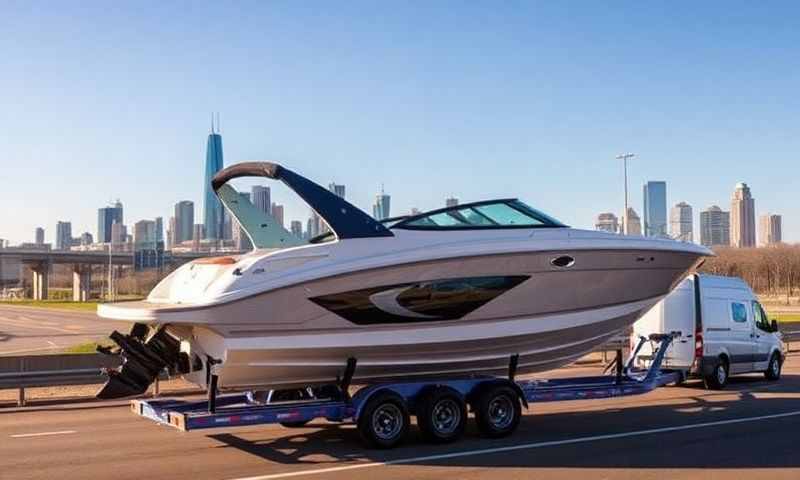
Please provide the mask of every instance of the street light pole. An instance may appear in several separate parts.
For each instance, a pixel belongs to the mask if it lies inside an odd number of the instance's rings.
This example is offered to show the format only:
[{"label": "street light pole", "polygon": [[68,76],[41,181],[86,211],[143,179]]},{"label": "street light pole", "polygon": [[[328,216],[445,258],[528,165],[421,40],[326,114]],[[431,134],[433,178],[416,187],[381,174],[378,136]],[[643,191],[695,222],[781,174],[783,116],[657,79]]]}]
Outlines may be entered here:
[{"label": "street light pole", "polygon": [[628,234],[628,187],[627,166],[627,162],[629,158],[635,157],[635,153],[625,153],[616,156],[616,159],[620,159],[623,160],[624,168],[624,199],[623,222],[623,234],[626,235]]}]

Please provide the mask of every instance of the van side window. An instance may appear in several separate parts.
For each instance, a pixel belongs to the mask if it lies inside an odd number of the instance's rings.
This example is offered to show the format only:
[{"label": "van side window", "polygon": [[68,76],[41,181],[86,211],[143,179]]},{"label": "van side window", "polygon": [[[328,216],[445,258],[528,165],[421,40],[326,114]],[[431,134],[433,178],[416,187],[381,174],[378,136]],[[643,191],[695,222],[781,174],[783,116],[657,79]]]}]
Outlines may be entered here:
[{"label": "van side window", "polygon": [[771,327],[766,315],[763,309],[759,303],[753,300],[753,308],[756,326],[763,331],[767,332],[771,332]]},{"label": "van side window", "polygon": [[737,323],[747,323],[747,310],[745,305],[734,301],[731,305],[731,310],[732,320]]}]

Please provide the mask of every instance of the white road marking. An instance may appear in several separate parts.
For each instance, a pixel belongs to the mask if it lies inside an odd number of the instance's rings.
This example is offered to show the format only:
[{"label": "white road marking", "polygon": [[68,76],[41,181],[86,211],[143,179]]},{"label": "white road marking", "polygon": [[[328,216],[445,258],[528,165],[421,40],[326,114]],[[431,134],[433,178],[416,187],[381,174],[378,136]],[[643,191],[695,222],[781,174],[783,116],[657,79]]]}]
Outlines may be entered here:
[{"label": "white road marking", "polygon": [[696,429],[782,418],[796,416],[800,416],[800,411],[782,413],[708,422],[619,433],[599,435],[561,440],[531,443],[473,450],[391,460],[380,462],[372,462],[317,469],[272,474],[234,479],[232,480],[267,480],[314,475],[383,466],[418,463],[420,462],[472,456],[564,445],[584,443],[606,440]]},{"label": "white road marking", "polygon": [[65,430],[63,431],[42,432],[36,433],[20,434],[10,435],[11,438],[25,438],[45,436],[71,434],[78,433],[73,430]]},{"label": "white road marking", "polygon": [[73,330],[52,326],[37,324],[35,320],[25,321],[5,319],[2,319],[1,323],[7,326],[28,329],[36,329],[56,331],[62,333],[77,333]]}]

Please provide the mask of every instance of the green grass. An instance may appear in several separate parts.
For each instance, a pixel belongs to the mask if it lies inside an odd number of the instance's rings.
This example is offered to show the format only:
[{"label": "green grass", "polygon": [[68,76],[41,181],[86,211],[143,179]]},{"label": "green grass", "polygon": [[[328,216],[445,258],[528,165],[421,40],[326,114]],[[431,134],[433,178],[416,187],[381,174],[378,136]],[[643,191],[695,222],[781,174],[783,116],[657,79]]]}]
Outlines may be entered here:
[{"label": "green grass", "polygon": [[7,301],[0,301],[0,305],[24,306],[46,308],[61,309],[85,311],[96,311],[98,302],[94,301],[86,302],[77,302],[57,300],[9,300]]},{"label": "green grass", "polygon": [[768,315],[770,319],[774,318],[780,323],[800,323],[800,313],[776,313],[774,314]]},{"label": "green grass", "polygon": [[87,342],[68,347],[64,351],[64,353],[77,354],[95,353],[97,346],[108,346],[112,344],[108,343]]}]

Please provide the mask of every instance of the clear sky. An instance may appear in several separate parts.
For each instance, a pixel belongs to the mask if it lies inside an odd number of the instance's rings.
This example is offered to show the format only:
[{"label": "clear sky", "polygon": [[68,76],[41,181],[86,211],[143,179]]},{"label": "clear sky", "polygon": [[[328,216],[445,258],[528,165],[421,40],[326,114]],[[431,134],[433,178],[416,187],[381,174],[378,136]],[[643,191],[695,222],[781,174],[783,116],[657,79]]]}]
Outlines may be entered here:
[{"label": "clear sky", "polygon": [[[0,18],[0,179],[0,237],[16,242],[33,241],[34,227],[45,226],[47,241],[53,241],[56,220],[72,220],[75,237],[85,230],[96,234],[97,208],[118,197],[124,202],[126,223],[157,216],[169,217],[174,202],[188,198],[200,206],[205,145],[212,111],[220,111],[226,164],[251,160],[275,160],[320,183],[346,183],[348,198],[368,212],[381,183],[392,196],[392,214],[442,206],[449,194],[466,201],[513,195],[575,227],[592,227],[597,212],[622,210],[622,169],[614,155],[629,150],[639,155],[630,165],[631,203],[641,215],[642,185],[646,180],[666,180],[669,206],[685,200],[699,211],[715,203],[727,210],[735,183],[745,180],[753,190],[757,213],[783,213],[785,240],[800,241],[800,93],[800,2],[405,2],[36,2],[3,2]],[[282,189],[272,195],[287,206],[287,220],[308,218],[308,210]]]}]

